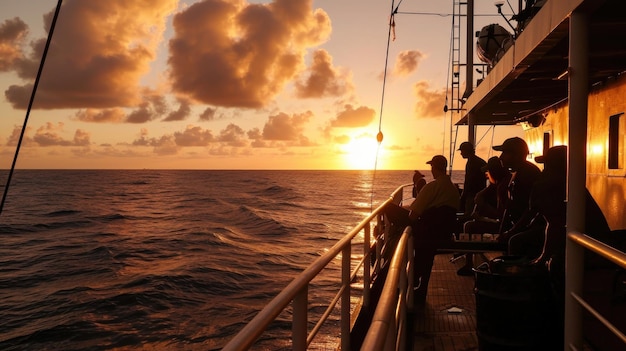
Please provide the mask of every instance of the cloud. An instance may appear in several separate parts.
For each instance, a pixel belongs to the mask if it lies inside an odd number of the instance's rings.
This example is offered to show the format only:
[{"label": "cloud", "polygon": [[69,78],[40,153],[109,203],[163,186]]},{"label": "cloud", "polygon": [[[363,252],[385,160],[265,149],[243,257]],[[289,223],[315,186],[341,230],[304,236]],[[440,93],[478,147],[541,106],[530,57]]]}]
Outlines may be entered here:
[{"label": "cloud", "polygon": [[321,9],[312,10],[312,0],[278,0],[265,4],[248,4],[243,0],[204,0],[190,6],[176,15],[173,20],[175,35],[169,43],[170,55],[168,60],[174,90],[200,102],[216,106],[253,108],[265,106],[301,71],[307,49],[320,44],[328,38],[331,29],[329,16]]},{"label": "cloud", "polygon": [[421,52],[414,50],[406,50],[401,52],[397,55],[393,73],[397,76],[405,77],[416,71],[418,67],[420,60],[425,56]]},{"label": "cloud", "polygon": [[430,90],[430,86],[428,82],[424,81],[416,82],[413,87],[414,95],[416,96],[417,100],[415,107],[415,113],[418,118],[438,118],[444,116],[443,107],[445,103],[446,93],[445,89],[434,90]]},{"label": "cloud", "polygon": [[347,74],[340,72],[332,66],[332,58],[328,52],[321,48],[313,53],[313,60],[306,79],[300,79],[295,82],[296,96],[300,98],[316,98],[328,96],[341,96],[353,90],[352,84]]},{"label": "cloud", "polygon": [[[64,139],[61,135],[64,129],[64,124],[60,122],[56,124],[49,122],[40,127],[35,131],[35,135],[31,138],[26,135],[30,129],[27,129],[22,141],[23,145],[31,145],[35,143],[39,146],[43,147],[60,146],[91,146],[90,134],[84,130],[78,129],[74,132],[74,137],[71,139]],[[7,141],[7,146],[16,146],[21,132],[21,127],[15,127]]]},{"label": "cloud", "polygon": [[104,123],[106,122],[117,123],[121,122],[125,120],[126,114],[122,109],[118,108],[112,109],[105,109],[101,110],[91,109],[81,110],[77,111],[74,117],[80,121],[89,122]]},{"label": "cloud", "polygon": [[241,147],[249,145],[248,144],[244,130],[240,127],[236,125],[231,123],[223,130],[220,133],[218,140],[219,141],[226,144],[229,146]]},{"label": "cloud", "polygon": [[201,113],[199,117],[200,121],[211,121],[215,119],[216,110],[217,109],[208,107]]},{"label": "cloud", "polygon": [[210,130],[205,130],[198,126],[188,125],[184,131],[174,133],[174,138],[176,145],[181,146],[206,146],[215,141],[215,139]]},{"label": "cloud", "polygon": [[338,113],[337,118],[331,121],[331,127],[345,127],[350,128],[361,127],[365,126],[369,124],[374,120],[375,114],[375,110],[368,107],[362,106],[355,109],[350,104],[344,106],[344,110]]},{"label": "cloud", "polygon": [[264,126],[262,135],[264,140],[281,141],[289,141],[302,140],[303,136],[303,131],[305,126],[313,116],[312,111],[307,111],[307,112],[290,116],[285,113],[280,113],[273,116],[269,116],[268,120]]},{"label": "cloud", "polygon": [[28,27],[20,18],[12,18],[14,19],[9,19],[0,24],[0,72],[6,72],[14,69],[19,59],[21,59],[23,55],[21,47],[28,31]]},{"label": "cloud", "polygon": [[166,121],[180,121],[186,119],[189,115],[191,111],[191,107],[190,106],[189,101],[185,100],[186,99],[182,99],[178,101],[180,104],[178,110],[172,112],[163,120]]},{"label": "cloud", "polygon": [[[138,87],[141,78],[148,72],[163,34],[167,17],[176,7],[178,0],[153,0],[148,7],[143,0],[129,0],[91,1],[68,0],[63,3],[40,84],[38,88],[35,108],[106,108],[136,106],[140,101],[141,93]],[[32,87],[30,83],[21,86],[11,85],[4,94],[14,108],[26,108]],[[44,40],[42,39],[34,43],[32,55],[22,63],[26,67],[30,67],[30,75],[34,75],[39,64]],[[50,27],[52,12],[45,16],[46,28]]]}]

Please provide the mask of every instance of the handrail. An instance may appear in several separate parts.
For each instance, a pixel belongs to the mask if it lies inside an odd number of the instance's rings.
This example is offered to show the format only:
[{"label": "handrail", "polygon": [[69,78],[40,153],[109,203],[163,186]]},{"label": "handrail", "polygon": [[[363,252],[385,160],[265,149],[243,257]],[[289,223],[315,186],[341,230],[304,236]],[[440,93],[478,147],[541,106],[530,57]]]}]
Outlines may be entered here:
[{"label": "handrail", "polygon": [[[374,237],[378,251],[381,246],[380,241],[385,239],[382,232],[382,209],[389,203],[401,203],[405,187],[411,186],[413,184],[404,184],[395,189],[389,198],[364,219],[351,231],[325,253],[317,259],[297,277],[271,301],[237,334],[224,346],[223,351],[245,350],[249,349],[275,319],[293,302],[292,333],[292,350],[305,350],[308,346],[319,329],[319,327],[329,315],[328,311],[332,309],[339,300],[348,302],[341,304],[341,348],[345,350],[350,349],[350,325],[351,321],[350,294],[350,285],[356,275],[350,272],[351,268],[351,256],[350,251],[353,241],[362,230],[366,233],[364,240],[369,241],[369,233],[372,221],[376,223]],[[311,334],[307,333],[308,318],[307,313],[309,283],[332,261],[342,254],[341,278],[342,277],[341,287],[328,308],[314,328]],[[362,267],[364,272],[363,280],[364,286],[362,299],[365,305],[369,299],[369,283],[372,277],[381,266],[378,261],[381,255],[377,254],[377,261],[374,266],[374,272],[370,273],[368,265],[361,262],[367,262],[371,255],[370,244],[366,241],[363,245],[363,259],[356,267],[355,272]]]},{"label": "handrail", "polygon": [[[606,318],[585,301],[582,296],[582,276],[584,271],[583,266],[584,255],[582,253],[582,249],[587,249],[620,266],[626,269],[626,253],[579,232],[572,231],[567,233],[568,242],[566,256],[566,279],[569,283],[566,286],[566,297],[571,297],[571,303],[566,303],[565,318],[573,320],[582,320],[582,307],[604,325],[626,345],[626,335],[616,327]],[[564,335],[582,335],[582,324],[569,327],[573,329],[579,328],[581,330],[571,330]],[[565,345],[571,349],[576,349],[576,340],[565,340]],[[576,247],[570,247],[569,243],[576,244]]]},{"label": "handrail", "polygon": [[[411,233],[411,228],[409,225],[404,231],[397,245],[381,295],[373,317],[372,322],[361,347],[361,351],[396,350],[396,344],[405,345],[406,308],[405,308],[407,297],[412,290],[412,286],[408,281],[408,277],[412,276],[411,264],[407,273],[407,264],[412,256]],[[405,349],[402,345],[399,349]],[[395,313],[402,310],[402,313]]]}]

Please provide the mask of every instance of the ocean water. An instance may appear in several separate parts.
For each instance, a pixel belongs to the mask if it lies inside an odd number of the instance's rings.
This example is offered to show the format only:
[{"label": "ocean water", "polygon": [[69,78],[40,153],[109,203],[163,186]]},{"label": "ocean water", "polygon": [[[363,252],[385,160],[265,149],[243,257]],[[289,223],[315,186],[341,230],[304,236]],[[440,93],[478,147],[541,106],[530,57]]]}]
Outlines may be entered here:
[{"label": "ocean water", "polygon": [[[0,222],[0,350],[218,350],[304,268],[346,234],[397,187],[411,182],[412,171],[297,171],[68,170],[18,170],[14,174]],[[289,349],[289,319],[280,317],[255,348],[267,350]],[[311,314],[321,313],[316,301],[336,292],[330,267],[328,278],[321,278],[311,296]],[[5,184],[8,172],[2,170],[0,179]]]}]

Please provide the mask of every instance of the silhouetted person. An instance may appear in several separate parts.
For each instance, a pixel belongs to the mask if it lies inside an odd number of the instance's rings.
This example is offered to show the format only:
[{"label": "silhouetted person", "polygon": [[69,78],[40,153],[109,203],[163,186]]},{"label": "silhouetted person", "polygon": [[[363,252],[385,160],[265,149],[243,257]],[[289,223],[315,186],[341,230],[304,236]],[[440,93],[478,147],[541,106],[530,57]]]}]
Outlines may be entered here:
[{"label": "silhouetted person", "polygon": [[407,209],[394,204],[388,205],[384,211],[389,221],[397,228],[403,228],[408,225],[412,225],[415,255],[414,262],[414,271],[415,285],[419,284],[415,291],[414,300],[416,304],[424,304],[432,266],[435,253],[438,246],[450,241],[456,228],[456,212],[459,201],[459,193],[457,188],[446,173],[447,159],[441,155],[437,155],[427,162],[431,167],[431,172],[434,180],[425,185],[411,204]]},{"label": "silhouetted person", "polygon": [[426,186],[426,181],[423,174],[418,170],[414,171],[413,179],[413,183],[412,194],[413,198],[416,198],[418,193],[422,189],[425,184]]},{"label": "silhouetted person", "polygon": [[499,241],[508,244],[509,254],[525,256],[529,258],[536,258],[541,252],[543,245],[543,238],[545,227],[545,220],[534,212],[530,210],[529,203],[530,196],[533,185],[539,178],[541,171],[538,167],[526,159],[529,152],[528,146],[524,140],[518,137],[514,137],[505,140],[502,145],[494,146],[493,149],[501,152],[500,158],[502,165],[510,170],[511,176],[508,187],[509,194],[504,214],[501,222]]},{"label": "silhouetted person", "polygon": [[485,173],[480,169],[486,165],[486,161],[476,155],[474,146],[469,142],[462,142],[459,148],[462,157],[467,160],[465,169],[464,184],[463,190],[460,199],[460,209],[464,214],[464,218],[467,219],[473,211],[474,207],[474,199],[477,194],[486,187],[486,180]]},{"label": "silhouetted person", "polygon": [[[508,198],[508,186],[511,175],[509,171],[503,167],[499,158],[495,156],[489,159],[486,165],[481,168],[481,171],[485,172],[489,181],[489,185],[475,196],[475,208],[471,216],[472,220],[464,222],[463,232],[470,234],[479,234],[488,233],[497,234],[500,230],[500,221],[503,216]],[[457,274],[464,276],[473,275],[473,254],[470,253],[465,255],[466,264],[458,270]]]}]

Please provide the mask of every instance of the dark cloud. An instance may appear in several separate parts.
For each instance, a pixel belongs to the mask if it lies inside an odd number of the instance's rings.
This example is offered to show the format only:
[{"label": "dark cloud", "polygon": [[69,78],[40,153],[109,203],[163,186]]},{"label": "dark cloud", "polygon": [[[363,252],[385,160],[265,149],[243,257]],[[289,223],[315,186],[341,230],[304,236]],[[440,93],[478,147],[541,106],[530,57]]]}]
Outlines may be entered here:
[{"label": "dark cloud", "polygon": [[178,110],[172,112],[163,120],[166,121],[179,121],[183,120],[187,118],[191,112],[191,108],[188,100],[179,100],[180,105],[179,106]]},{"label": "dark cloud", "polygon": [[331,126],[334,127],[349,127],[347,128],[361,127],[365,126],[369,124],[374,120],[375,114],[375,110],[368,107],[362,106],[354,109],[352,105],[345,105],[343,111],[340,111],[335,119],[331,121]]},{"label": "dark cloud", "polygon": [[326,13],[320,9],[312,11],[312,0],[276,0],[267,4],[248,4],[244,1],[207,0],[192,4],[173,18],[175,37],[169,42],[172,86],[176,92],[183,93],[200,102],[217,106],[254,108],[265,106],[301,71],[306,50],[323,42],[330,34],[330,21]]},{"label": "dark cloud", "polygon": [[[167,16],[176,8],[177,0],[153,0],[148,7],[144,0],[126,0],[94,1],[66,0],[61,9],[60,19],[57,23],[36,99],[35,108],[106,108],[136,106],[142,98],[138,82],[149,70],[150,63],[154,60],[159,41],[162,37]],[[15,108],[26,108],[32,87],[28,84],[21,86],[13,85],[4,93],[8,100]],[[31,55],[21,63],[24,77],[34,75],[41,59],[41,52],[45,39],[34,42]],[[49,29],[52,13],[48,13],[45,20]]]},{"label": "dark cloud", "polygon": [[340,72],[332,66],[332,58],[327,51],[320,49],[313,54],[313,61],[307,73],[308,77],[304,79],[297,80],[295,83],[296,95],[301,98],[316,98],[328,96],[341,96],[352,91],[353,88],[349,78],[346,74]]},{"label": "dark cloud", "polygon": [[420,61],[424,56],[421,52],[414,50],[406,50],[401,52],[397,55],[393,73],[394,75],[403,77],[409,75],[417,70]]},{"label": "dark cloud", "polygon": [[415,113],[418,118],[436,118],[444,116],[443,107],[445,103],[446,93],[445,89],[434,90],[430,90],[430,85],[425,81],[421,81],[414,84],[413,88],[417,101],[415,107]]},{"label": "dark cloud", "polygon": [[199,119],[202,121],[211,121],[215,118],[216,110],[217,109],[213,108],[208,107],[200,114]]},{"label": "dark cloud", "polygon": [[23,57],[22,48],[24,39],[28,32],[28,27],[20,18],[12,18],[14,19],[9,19],[0,24],[0,72],[4,72],[15,69],[15,67],[19,59]]}]

